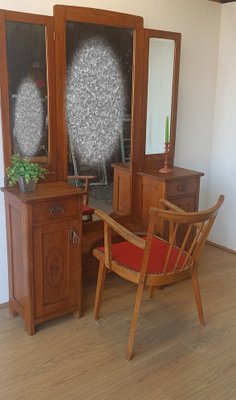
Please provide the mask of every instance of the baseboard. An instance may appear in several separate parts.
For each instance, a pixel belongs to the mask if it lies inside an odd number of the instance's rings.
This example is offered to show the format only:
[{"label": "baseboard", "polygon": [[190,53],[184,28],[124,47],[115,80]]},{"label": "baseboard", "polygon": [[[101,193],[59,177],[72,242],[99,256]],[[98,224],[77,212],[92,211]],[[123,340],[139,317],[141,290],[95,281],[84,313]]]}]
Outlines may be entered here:
[{"label": "baseboard", "polygon": [[228,248],[224,246],[220,245],[210,241],[207,241],[207,245],[208,244],[212,246],[216,247],[222,250],[233,254],[236,255],[236,251]]},{"label": "baseboard", "polygon": [[0,309],[5,308],[9,306],[9,302],[4,303],[0,304]]}]

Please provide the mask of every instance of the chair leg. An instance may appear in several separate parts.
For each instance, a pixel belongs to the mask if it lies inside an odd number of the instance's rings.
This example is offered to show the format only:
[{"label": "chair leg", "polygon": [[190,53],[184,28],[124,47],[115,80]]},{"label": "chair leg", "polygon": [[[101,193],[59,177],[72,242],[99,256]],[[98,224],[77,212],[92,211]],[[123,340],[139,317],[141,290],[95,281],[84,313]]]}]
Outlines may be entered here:
[{"label": "chair leg", "polygon": [[165,285],[159,285],[157,286],[149,286],[149,298],[153,298],[154,290],[155,288],[160,291],[161,290],[163,290],[164,286]]},{"label": "chair leg", "polygon": [[131,360],[132,356],[132,352],[135,336],[137,325],[138,317],[141,303],[144,286],[144,283],[140,284],[139,284],[136,295],[134,310],[131,324],[127,350],[126,356],[127,360]]},{"label": "chair leg", "polygon": [[94,313],[94,318],[97,319],[99,318],[99,315],[102,297],[103,290],[106,274],[106,270],[107,270],[103,261],[100,261],[99,265],[99,269],[97,283],[95,300]]},{"label": "chair leg", "polygon": [[203,328],[205,325],[205,323],[203,311],[201,297],[199,285],[197,273],[197,269],[195,267],[192,271],[192,284],[195,298],[200,324]]},{"label": "chair leg", "polygon": [[153,298],[154,288],[154,286],[149,286],[149,298]]}]

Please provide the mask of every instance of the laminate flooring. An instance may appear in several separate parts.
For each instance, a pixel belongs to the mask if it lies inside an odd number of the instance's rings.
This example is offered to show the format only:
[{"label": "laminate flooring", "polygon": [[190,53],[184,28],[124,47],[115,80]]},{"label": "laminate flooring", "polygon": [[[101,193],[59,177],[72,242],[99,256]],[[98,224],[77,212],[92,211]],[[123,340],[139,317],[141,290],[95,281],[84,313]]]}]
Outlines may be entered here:
[{"label": "laminate flooring", "polygon": [[236,256],[207,244],[202,257],[199,276],[206,322],[205,329],[200,328],[189,279],[176,285],[167,287],[160,291],[156,290],[153,300],[149,299],[147,290],[143,298],[132,361],[126,361],[125,354],[136,286],[117,278],[109,277],[105,287],[104,296],[99,323],[94,321],[92,316],[95,287],[84,290],[84,316],[78,320],[71,315],[42,324],[38,327],[36,335],[30,337],[25,333],[22,318],[10,318],[7,307],[0,309],[0,400],[7,400],[172,400],[236,400]]}]

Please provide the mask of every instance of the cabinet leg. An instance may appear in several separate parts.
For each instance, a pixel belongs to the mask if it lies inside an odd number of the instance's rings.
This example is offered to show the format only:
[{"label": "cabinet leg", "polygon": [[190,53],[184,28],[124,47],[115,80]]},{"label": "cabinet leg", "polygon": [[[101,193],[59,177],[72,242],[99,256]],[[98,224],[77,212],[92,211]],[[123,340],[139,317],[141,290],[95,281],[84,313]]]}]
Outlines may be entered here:
[{"label": "cabinet leg", "polygon": [[19,314],[19,313],[10,307],[9,310],[11,316],[13,317],[17,317]]},{"label": "cabinet leg", "polygon": [[31,321],[25,320],[25,330],[27,333],[27,334],[31,336],[35,334],[35,325],[33,321]]},{"label": "cabinet leg", "polygon": [[77,318],[81,318],[82,316],[82,310],[80,306],[79,305],[78,309],[73,312],[74,317]]}]

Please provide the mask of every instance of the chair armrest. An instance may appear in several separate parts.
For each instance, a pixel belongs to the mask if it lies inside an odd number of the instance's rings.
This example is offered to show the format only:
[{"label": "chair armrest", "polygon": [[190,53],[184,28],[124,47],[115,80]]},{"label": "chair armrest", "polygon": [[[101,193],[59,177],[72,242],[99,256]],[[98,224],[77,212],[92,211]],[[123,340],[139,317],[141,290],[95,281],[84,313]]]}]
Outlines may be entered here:
[{"label": "chair armrest", "polygon": [[[165,199],[160,199],[161,203],[163,204],[173,211],[180,212],[182,214],[189,214],[188,212],[178,207],[172,203],[168,201]],[[202,227],[202,225],[201,224],[196,222],[195,224],[194,224],[197,229],[201,229]]]},{"label": "chair armrest", "polygon": [[142,249],[144,249],[146,241],[134,233],[131,232],[123,226],[109,216],[101,210],[97,209],[96,208],[95,213],[95,214],[107,224],[110,225],[108,226],[126,240],[136,246]]}]

